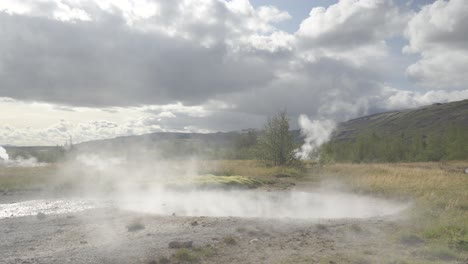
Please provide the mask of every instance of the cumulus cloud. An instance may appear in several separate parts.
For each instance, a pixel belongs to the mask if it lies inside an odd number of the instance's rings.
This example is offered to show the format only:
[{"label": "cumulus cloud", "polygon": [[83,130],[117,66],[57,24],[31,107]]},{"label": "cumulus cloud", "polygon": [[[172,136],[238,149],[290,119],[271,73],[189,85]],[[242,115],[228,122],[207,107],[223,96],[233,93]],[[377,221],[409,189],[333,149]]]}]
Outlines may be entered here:
[{"label": "cumulus cloud", "polygon": [[406,29],[405,34],[410,43],[403,50],[408,53],[418,53],[422,56],[420,60],[408,67],[407,74],[413,81],[429,88],[458,89],[465,88],[468,81],[468,77],[466,74],[468,67],[468,2],[463,0],[455,0],[447,1],[439,0],[431,4],[425,6],[410,20]]},{"label": "cumulus cloud", "polygon": [[2,142],[9,143],[13,142],[20,145],[62,145],[71,138],[75,143],[79,142],[117,137],[118,136],[135,135],[163,131],[162,127],[152,122],[148,122],[148,117],[142,117],[142,118],[122,123],[117,123],[105,120],[99,120],[88,122],[73,122],[62,120],[48,127],[36,129],[27,128],[19,129],[12,126],[6,126],[0,127],[0,138]]},{"label": "cumulus cloud", "polygon": [[371,57],[380,56],[385,56],[387,52],[387,48],[385,40],[400,33],[402,28],[408,17],[408,13],[401,11],[392,1],[382,0],[343,0],[327,8],[320,7],[313,8],[308,16],[300,25],[300,29],[295,33],[298,37],[298,43],[302,49],[312,52],[313,56],[317,56],[324,55],[350,59],[360,62]]},{"label": "cumulus cloud", "polygon": [[104,108],[99,109],[82,107],[65,107],[58,105],[43,103],[30,103],[7,98],[0,98],[0,144],[33,145],[60,145],[72,138],[75,143],[92,140],[111,138],[121,136],[136,135],[157,132],[191,132],[202,133],[222,131],[232,131],[247,127],[254,128],[260,127],[264,120],[264,116],[240,113],[229,110],[233,107],[222,102],[211,101],[203,105],[189,106],[180,103],[164,105],[155,105],[126,108],[122,107]]}]

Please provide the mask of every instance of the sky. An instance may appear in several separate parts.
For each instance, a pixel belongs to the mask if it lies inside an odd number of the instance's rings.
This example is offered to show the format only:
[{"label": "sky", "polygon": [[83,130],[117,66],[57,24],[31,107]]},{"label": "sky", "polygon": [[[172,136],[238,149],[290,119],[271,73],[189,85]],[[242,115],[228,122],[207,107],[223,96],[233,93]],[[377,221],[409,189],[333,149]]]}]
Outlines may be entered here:
[{"label": "sky", "polygon": [[304,114],[315,120],[332,120],[338,122],[368,114],[468,99],[468,0],[417,0],[413,1],[393,0],[270,0],[1,0],[0,8],[0,145],[61,145],[71,137],[76,142],[156,132],[209,132],[241,130],[247,128],[261,128],[269,116],[286,109],[295,129],[299,115]]}]

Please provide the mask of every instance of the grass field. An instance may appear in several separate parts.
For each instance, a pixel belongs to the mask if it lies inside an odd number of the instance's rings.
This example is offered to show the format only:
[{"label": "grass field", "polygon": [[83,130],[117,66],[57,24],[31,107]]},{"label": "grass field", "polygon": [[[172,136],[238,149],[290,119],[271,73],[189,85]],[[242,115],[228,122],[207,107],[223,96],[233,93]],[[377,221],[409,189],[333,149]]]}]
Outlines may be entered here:
[{"label": "grass field", "polygon": [[4,167],[0,166],[0,191],[24,190],[48,188],[56,179],[57,165],[47,165],[49,166],[33,167]]},{"label": "grass field", "polygon": [[468,162],[451,162],[447,163],[413,163],[391,164],[337,164],[324,166],[319,177],[340,181],[357,192],[366,193],[396,199],[409,200],[414,203],[408,219],[397,229],[392,238],[396,241],[404,244],[421,243],[420,254],[426,255],[427,259],[467,259],[468,255],[468,175],[463,172],[464,168],[468,167]]}]

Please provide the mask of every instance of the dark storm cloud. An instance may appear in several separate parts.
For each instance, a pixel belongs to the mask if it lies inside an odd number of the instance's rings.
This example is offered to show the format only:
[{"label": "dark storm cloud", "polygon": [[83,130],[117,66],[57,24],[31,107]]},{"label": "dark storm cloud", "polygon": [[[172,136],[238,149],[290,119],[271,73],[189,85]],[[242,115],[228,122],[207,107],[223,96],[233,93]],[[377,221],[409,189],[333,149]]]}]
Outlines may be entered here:
[{"label": "dark storm cloud", "polygon": [[204,47],[191,41],[154,32],[148,33],[130,29],[119,16],[108,14],[102,19],[93,22],[77,21],[73,23],[38,17],[11,15],[0,12],[0,18],[2,41],[0,45],[1,56],[0,61],[0,96],[9,97],[25,100],[35,100],[74,105],[95,106],[154,104],[162,104],[177,101],[192,103],[199,103],[214,95],[265,85],[274,77],[270,67],[272,62],[251,54],[243,54],[239,56],[228,51],[225,43],[217,43],[210,47]]}]

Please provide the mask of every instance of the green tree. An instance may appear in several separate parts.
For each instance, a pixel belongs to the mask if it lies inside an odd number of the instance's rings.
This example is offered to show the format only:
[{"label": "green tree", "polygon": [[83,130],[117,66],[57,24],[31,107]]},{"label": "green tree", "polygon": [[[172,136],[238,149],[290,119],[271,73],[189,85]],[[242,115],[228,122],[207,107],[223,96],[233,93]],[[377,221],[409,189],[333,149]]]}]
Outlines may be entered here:
[{"label": "green tree", "polygon": [[289,121],[286,111],[282,111],[275,116],[269,118],[261,135],[258,141],[258,154],[260,159],[266,162],[271,163],[276,166],[289,165],[296,161],[295,152],[296,148],[294,144],[292,135],[289,130]]},{"label": "green tree", "polygon": [[445,148],[446,158],[450,160],[462,160],[468,158],[468,129],[458,126],[452,125],[448,128],[448,132],[446,134],[447,139],[446,141]]}]

